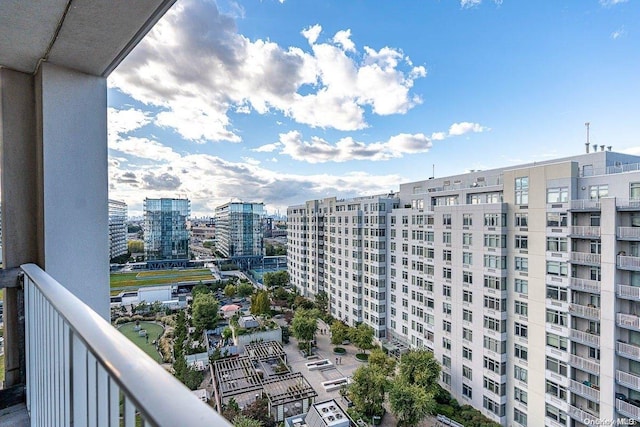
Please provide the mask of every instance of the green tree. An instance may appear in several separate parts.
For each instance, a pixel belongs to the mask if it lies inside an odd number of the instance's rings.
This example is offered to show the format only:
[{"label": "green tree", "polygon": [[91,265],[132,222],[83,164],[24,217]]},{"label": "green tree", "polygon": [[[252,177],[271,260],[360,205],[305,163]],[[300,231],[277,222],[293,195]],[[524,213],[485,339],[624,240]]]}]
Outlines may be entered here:
[{"label": "green tree", "polygon": [[398,426],[408,427],[417,425],[427,415],[435,410],[435,402],[432,394],[427,392],[424,388],[418,385],[409,383],[402,379],[396,379],[391,385],[389,391],[389,403],[392,412],[396,415]]},{"label": "green tree", "polygon": [[234,427],[262,427],[263,423],[261,421],[248,417],[244,415],[240,414],[235,416],[232,421]]},{"label": "green tree", "polygon": [[212,329],[216,326],[218,319],[218,313],[219,305],[212,293],[202,293],[195,296],[193,300],[192,307],[193,324],[197,329],[201,331],[205,329]]},{"label": "green tree", "polygon": [[350,328],[346,324],[339,320],[334,320],[330,327],[331,337],[331,343],[335,345],[339,345],[350,338]]},{"label": "green tree", "polygon": [[355,409],[370,419],[374,416],[382,416],[384,412],[383,404],[385,396],[385,392],[389,385],[389,380],[379,368],[366,365],[358,368],[353,374],[352,381],[347,390],[347,394],[354,404]]},{"label": "green tree", "polygon": [[144,242],[141,240],[131,240],[127,242],[128,250],[131,253],[144,253]]},{"label": "green tree", "polygon": [[210,288],[206,285],[201,282],[199,284],[195,285],[192,289],[191,294],[194,299],[198,294],[205,293],[210,293],[212,292]]},{"label": "green tree", "polygon": [[321,291],[316,294],[315,299],[315,305],[322,314],[327,313],[328,309],[328,303],[329,301],[327,293],[325,291]]},{"label": "green tree", "polygon": [[254,290],[254,286],[247,282],[243,282],[238,285],[236,290],[239,297],[245,298],[253,294]]},{"label": "green tree", "polygon": [[388,356],[379,348],[375,348],[370,354],[368,360],[369,365],[378,369],[386,376],[392,376],[394,373],[396,365],[396,360]]},{"label": "green tree", "polygon": [[270,289],[274,287],[285,287],[289,282],[289,273],[285,270],[280,270],[280,271],[264,273],[263,278],[263,283],[266,288]]},{"label": "green tree", "polygon": [[256,315],[263,314],[270,314],[270,301],[268,293],[266,290],[260,290],[252,299],[251,307],[250,309],[251,313]]},{"label": "green tree", "polygon": [[317,311],[313,310],[298,309],[296,311],[291,324],[291,332],[299,341],[308,343],[309,349],[309,353],[311,353],[311,342],[313,341],[317,328]]},{"label": "green tree", "polygon": [[399,367],[399,378],[407,383],[417,385],[423,388],[428,392],[435,393],[438,385],[438,381],[440,374],[440,366],[433,353],[427,350],[419,349],[414,349],[402,355]]},{"label": "green tree", "polygon": [[358,348],[364,352],[368,349],[372,349],[373,345],[374,332],[373,328],[361,322],[356,328],[351,330],[351,339]]},{"label": "green tree", "polygon": [[224,294],[227,298],[231,298],[236,295],[237,290],[236,286],[230,284],[224,287]]}]

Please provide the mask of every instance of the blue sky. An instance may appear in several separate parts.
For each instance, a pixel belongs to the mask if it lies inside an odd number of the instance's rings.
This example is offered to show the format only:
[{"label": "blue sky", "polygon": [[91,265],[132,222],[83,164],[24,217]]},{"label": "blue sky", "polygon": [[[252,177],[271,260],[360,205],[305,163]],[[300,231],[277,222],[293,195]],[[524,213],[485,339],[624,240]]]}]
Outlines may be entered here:
[{"label": "blue sky", "polygon": [[128,202],[130,215],[139,215],[144,197],[189,197],[194,216],[211,216],[216,206],[231,200],[263,201],[270,212],[285,212],[286,206],[325,196],[347,197],[397,190],[400,183],[440,176],[583,153],[586,139],[585,122],[590,122],[591,143],[613,146],[613,150],[640,155],[640,6],[636,0],[415,0],[392,1],[374,0],[248,0],[236,1],[178,0],[174,6],[109,78],[109,117],[110,197]]}]

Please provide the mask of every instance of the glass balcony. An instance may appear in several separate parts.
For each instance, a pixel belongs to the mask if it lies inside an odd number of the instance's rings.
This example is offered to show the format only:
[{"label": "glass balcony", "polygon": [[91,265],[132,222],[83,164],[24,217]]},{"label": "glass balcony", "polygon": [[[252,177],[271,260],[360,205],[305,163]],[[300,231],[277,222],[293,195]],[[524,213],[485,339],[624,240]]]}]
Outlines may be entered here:
[{"label": "glass balcony", "polygon": [[572,354],[569,361],[570,365],[581,370],[594,374],[599,375],[600,371],[600,366],[598,362],[590,359],[585,358]]},{"label": "glass balcony", "polygon": [[627,240],[636,241],[640,240],[640,227],[617,227],[617,238],[623,240]]},{"label": "glass balcony", "polygon": [[570,278],[570,288],[573,290],[581,291],[599,294],[601,289],[600,281],[587,279],[575,278]]},{"label": "glass balcony", "polygon": [[640,361],[640,347],[620,341],[616,342],[616,350],[618,354],[624,357]]},{"label": "glass balcony", "polygon": [[589,346],[595,347],[599,347],[600,343],[600,337],[591,333],[586,331],[582,331],[571,329],[570,337],[572,341],[576,341]]},{"label": "glass balcony", "polygon": [[571,315],[594,320],[600,320],[600,309],[595,307],[586,306],[578,304],[573,304],[569,304],[569,312]]},{"label": "glass balcony", "polygon": [[577,381],[573,380],[570,380],[569,385],[569,389],[573,392],[582,396],[594,402],[599,402],[600,397],[600,393],[599,389],[592,385]]},{"label": "glass balcony", "polygon": [[618,284],[616,287],[616,295],[621,298],[640,301],[640,287]]},{"label": "glass balcony", "polygon": [[616,322],[618,326],[623,327],[629,329],[640,329],[640,317],[634,315],[622,313],[616,313]]},{"label": "glass balcony", "polygon": [[620,385],[640,391],[640,376],[639,376],[619,370],[616,370],[616,380]]},{"label": "glass balcony", "polygon": [[600,211],[600,200],[590,200],[584,199],[582,200],[571,200],[569,209],[572,211],[581,211],[585,212],[592,211]]}]

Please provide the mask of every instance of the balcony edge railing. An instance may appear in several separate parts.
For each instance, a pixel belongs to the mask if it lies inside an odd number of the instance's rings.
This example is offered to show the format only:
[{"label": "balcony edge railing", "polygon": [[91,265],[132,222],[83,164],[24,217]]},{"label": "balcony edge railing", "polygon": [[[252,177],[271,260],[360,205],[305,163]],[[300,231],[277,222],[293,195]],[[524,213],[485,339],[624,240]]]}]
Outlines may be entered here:
[{"label": "balcony edge railing", "polygon": [[[74,424],[83,423],[82,418],[86,418],[89,425],[97,425],[106,421],[104,411],[118,411],[119,392],[125,396],[125,426],[134,418],[139,411],[146,425],[161,426],[187,425],[192,426],[208,426],[212,425],[231,426],[229,422],[202,401],[102,317],[35,264],[26,264],[21,266],[24,273],[27,353],[27,406],[32,418],[32,423],[52,422],[56,425],[69,425],[71,415],[78,410],[82,417],[74,420]],[[57,401],[63,413],[58,420],[54,419],[51,398],[46,391],[61,390],[63,395],[53,400],[63,399],[65,395],[68,401]],[[51,342],[51,352],[34,352],[35,343],[39,346]],[[42,388],[42,381],[52,378],[60,383]],[[108,400],[108,408],[94,406],[103,404],[101,399]],[[38,353],[47,354],[44,360],[38,358]],[[77,366],[73,362],[77,359],[84,362]],[[47,397],[35,395],[39,391]],[[55,324],[66,326],[57,329]],[[107,395],[98,398],[102,391]]]}]

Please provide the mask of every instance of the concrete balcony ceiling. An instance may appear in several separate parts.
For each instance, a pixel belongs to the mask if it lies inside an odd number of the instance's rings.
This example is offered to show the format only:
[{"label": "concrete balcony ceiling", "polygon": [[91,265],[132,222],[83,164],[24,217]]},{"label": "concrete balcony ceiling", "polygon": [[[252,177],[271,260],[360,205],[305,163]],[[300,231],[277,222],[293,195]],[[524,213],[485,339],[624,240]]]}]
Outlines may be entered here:
[{"label": "concrete balcony ceiling", "polygon": [[1,0],[0,5],[0,66],[27,73],[35,73],[41,61],[45,61],[96,76],[108,76],[173,4],[176,0],[146,0],[124,1],[84,0]]}]

